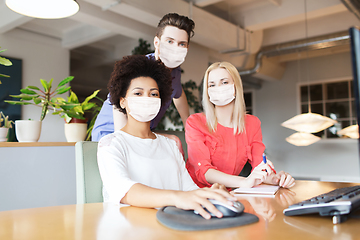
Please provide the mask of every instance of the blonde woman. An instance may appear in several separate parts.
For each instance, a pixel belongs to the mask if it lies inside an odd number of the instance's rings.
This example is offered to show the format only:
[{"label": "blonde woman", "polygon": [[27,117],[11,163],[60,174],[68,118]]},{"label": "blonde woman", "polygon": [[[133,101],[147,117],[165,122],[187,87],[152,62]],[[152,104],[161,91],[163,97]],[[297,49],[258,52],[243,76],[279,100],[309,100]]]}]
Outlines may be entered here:
[{"label": "blonde woman", "polygon": [[[246,187],[252,187],[263,182],[276,185],[287,188],[292,187],[295,183],[291,175],[282,171],[275,173],[273,164],[269,161],[265,164],[262,157],[265,147],[262,141],[261,123],[257,117],[246,114],[242,82],[237,70],[233,65],[227,62],[218,62],[211,65],[205,73],[203,85],[203,103],[204,113],[193,114],[188,118],[185,129],[188,148],[188,159],[186,166],[194,182],[200,187],[208,187],[216,182],[224,185],[229,188]],[[252,173],[246,178],[239,175],[247,161],[252,165]]]}]

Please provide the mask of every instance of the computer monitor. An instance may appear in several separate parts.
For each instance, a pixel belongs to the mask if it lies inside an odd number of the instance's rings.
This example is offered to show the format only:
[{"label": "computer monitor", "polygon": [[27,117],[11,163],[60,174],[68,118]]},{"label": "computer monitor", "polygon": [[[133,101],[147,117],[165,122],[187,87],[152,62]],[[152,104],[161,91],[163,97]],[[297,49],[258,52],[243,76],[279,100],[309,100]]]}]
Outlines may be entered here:
[{"label": "computer monitor", "polygon": [[[355,103],[357,115],[357,119],[358,127],[360,123],[360,99],[359,95],[360,91],[360,28],[356,27],[352,27],[349,29],[351,52],[352,64],[354,83],[354,87]],[[360,150],[360,139],[358,143],[359,145],[359,152]],[[360,131],[360,127],[359,126],[359,131]]]}]

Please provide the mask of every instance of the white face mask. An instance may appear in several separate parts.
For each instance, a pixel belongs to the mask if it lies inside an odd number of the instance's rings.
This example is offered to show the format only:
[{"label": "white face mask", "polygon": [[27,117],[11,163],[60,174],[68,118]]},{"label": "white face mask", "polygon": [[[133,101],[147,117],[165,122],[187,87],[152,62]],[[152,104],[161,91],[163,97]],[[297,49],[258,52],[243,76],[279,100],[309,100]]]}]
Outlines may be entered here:
[{"label": "white face mask", "polygon": [[215,87],[209,87],[208,90],[208,94],[210,98],[210,101],[217,106],[223,106],[229,104],[235,97],[235,89],[234,84],[226,84],[226,85]]},{"label": "white face mask", "polygon": [[171,68],[175,68],[182,64],[184,61],[187,54],[187,48],[181,47],[176,46],[161,42],[159,42],[159,57],[166,67]]},{"label": "white face mask", "polygon": [[128,101],[128,106],[130,110],[129,113],[133,118],[140,122],[148,122],[155,118],[159,111],[161,106],[161,100],[160,98],[148,97],[129,97],[125,99]]}]

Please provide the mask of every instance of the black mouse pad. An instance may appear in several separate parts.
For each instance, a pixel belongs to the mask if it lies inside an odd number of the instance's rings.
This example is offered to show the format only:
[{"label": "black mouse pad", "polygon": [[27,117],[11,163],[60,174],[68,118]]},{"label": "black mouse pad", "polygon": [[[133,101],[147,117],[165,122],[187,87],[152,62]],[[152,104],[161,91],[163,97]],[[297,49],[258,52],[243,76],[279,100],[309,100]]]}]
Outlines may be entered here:
[{"label": "black mouse pad", "polygon": [[208,230],[226,228],[240,226],[249,224],[260,221],[258,217],[252,214],[243,212],[241,215],[235,217],[213,218],[206,220],[201,216],[196,214],[191,210],[185,210],[179,209],[175,207],[169,206],[171,207],[164,207],[159,210],[156,215],[158,221],[165,226],[172,229],[179,230],[187,231]]}]

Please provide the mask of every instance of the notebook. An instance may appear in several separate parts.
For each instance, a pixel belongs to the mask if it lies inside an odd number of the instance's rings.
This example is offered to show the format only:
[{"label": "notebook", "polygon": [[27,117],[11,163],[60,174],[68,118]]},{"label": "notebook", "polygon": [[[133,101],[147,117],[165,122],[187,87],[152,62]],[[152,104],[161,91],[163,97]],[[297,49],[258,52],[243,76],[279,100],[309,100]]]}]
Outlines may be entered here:
[{"label": "notebook", "polygon": [[277,186],[271,185],[262,184],[251,188],[238,188],[234,190],[234,193],[237,194],[252,194],[257,195],[255,194],[264,195],[275,195],[275,194],[278,190],[281,187]]}]

